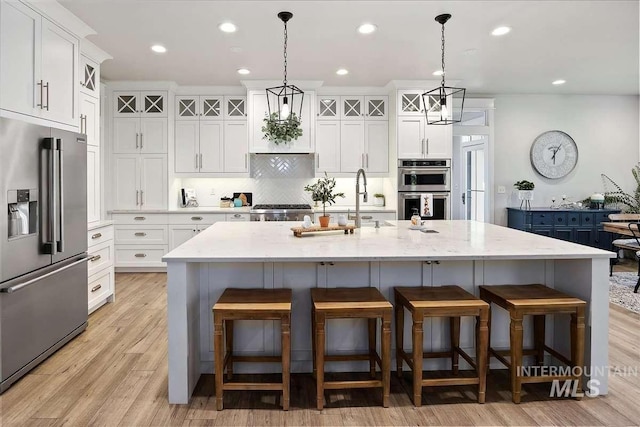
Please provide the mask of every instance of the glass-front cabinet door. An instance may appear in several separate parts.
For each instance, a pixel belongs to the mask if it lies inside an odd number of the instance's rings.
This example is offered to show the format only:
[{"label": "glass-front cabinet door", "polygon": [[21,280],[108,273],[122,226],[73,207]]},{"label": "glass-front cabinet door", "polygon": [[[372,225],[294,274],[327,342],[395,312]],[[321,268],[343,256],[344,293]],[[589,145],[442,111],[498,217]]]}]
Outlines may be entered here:
[{"label": "glass-front cabinet door", "polygon": [[199,96],[176,96],[176,120],[198,120],[199,114],[198,106],[199,106]]},{"label": "glass-front cabinet door", "polygon": [[143,92],[141,94],[142,112],[141,110],[142,115],[152,117],[167,117],[166,104],[166,92]]},{"label": "glass-front cabinet door", "polygon": [[114,117],[135,117],[140,116],[139,93],[135,92],[116,92],[114,95]]},{"label": "glass-front cabinet door", "polygon": [[222,96],[200,96],[200,120],[223,120],[223,106],[224,100]]},{"label": "glass-front cabinet door", "polygon": [[99,65],[95,62],[81,54],[80,61],[81,66],[80,71],[80,79],[81,91],[93,96],[99,96]]},{"label": "glass-front cabinet door", "polygon": [[341,96],[342,112],[342,120],[362,120],[364,117],[364,96]]},{"label": "glass-front cabinet door", "polygon": [[399,108],[399,115],[420,115],[424,114],[424,111],[421,99],[421,96],[424,91],[422,90],[398,90]]},{"label": "glass-front cabinet door", "polygon": [[317,116],[318,120],[333,120],[340,119],[340,96],[327,96],[317,95]]},{"label": "glass-front cabinet door", "polygon": [[225,112],[225,120],[242,120],[246,119],[247,115],[246,96],[224,96]]},{"label": "glass-front cabinet door", "polygon": [[388,96],[365,96],[365,118],[368,120],[388,120]]}]

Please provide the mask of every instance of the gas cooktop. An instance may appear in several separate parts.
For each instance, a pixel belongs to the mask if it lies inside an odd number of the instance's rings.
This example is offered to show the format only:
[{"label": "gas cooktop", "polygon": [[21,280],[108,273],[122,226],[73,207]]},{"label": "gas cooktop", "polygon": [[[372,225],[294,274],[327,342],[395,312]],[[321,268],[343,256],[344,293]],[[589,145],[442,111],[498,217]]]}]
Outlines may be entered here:
[{"label": "gas cooktop", "polygon": [[259,204],[252,207],[250,214],[251,221],[302,221],[305,215],[313,215],[313,211],[310,205],[306,204]]}]

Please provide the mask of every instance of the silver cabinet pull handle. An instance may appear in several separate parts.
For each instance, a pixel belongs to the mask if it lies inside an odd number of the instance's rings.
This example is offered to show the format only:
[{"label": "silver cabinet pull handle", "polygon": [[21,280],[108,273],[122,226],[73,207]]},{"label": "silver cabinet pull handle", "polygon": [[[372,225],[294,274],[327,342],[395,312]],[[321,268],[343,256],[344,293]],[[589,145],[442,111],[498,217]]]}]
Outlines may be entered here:
[{"label": "silver cabinet pull handle", "polygon": [[137,232],[133,234],[137,237],[143,237],[147,235],[145,232]]},{"label": "silver cabinet pull handle", "polygon": [[136,206],[140,205],[139,204],[139,192],[140,191],[136,190]]},{"label": "silver cabinet pull handle", "polygon": [[144,204],[144,200],[143,198],[144,192],[142,189],[140,192],[140,205],[143,206]]},{"label": "silver cabinet pull handle", "polygon": [[140,149],[143,149],[143,133],[140,133]]},{"label": "silver cabinet pull handle", "polygon": [[93,234],[91,238],[93,239],[97,239],[103,236],[102,235],[101,233],[95,233],[97,234]]},{"label": "silver cabinet pull handle", "polygon": [[101,290],[102,285],[101,284],[97,284],[99,285],[93,287],[91,290],[92,293],[98,291],[100,288]]},{"label": "silver cabinet pull handle", "polygon": [[92,262],[93,262],[97,261],[101,259],[101,255],[96,255],[90,258],[91,263]]},{"label": "silver cabinet pull handle", "polygon": [[245,169],[247,169],[248,165],[247,166],[248,158],[248,154],[245,154]]},{"label": "silver cabinet pull handle", "polygon": [[235,219],[236,218],[240,218],[241,216],[241,214],[234,214]]},{"label": "silver cabinet pull handle", "polygon": [[139,147],[139,143],[138,141],[139,137],[139,133],[136,133],[136,149],[140,148]]},{"label": "silver cabinet pull handle", "polygon": [[366,166],[368,170],[369,167],[369,160],[368,153],[365,154],[366,162]]},{"label": "silver cabinet pull handle", "polygon": [[44,108],[43,87],[43,80],[40,80],[37,84],[40,88],[40,103],[35,106],[41,107],[39,108],[42,109]]},{"label": "silver cabinet pull handle", "polygon": [[198,154],[195,154],[195,169],[198,169]]},{"label": "silver cabinet pull handle", "polygon": [[429,140],[430,139],[426,138],[426,153],[429,154]]},{"label": "silver cabinet pull handle", "polygon": [[203,155],[201,154],[199,154],[199,159],[200,169],[204,168],[203,167],[203,163],[202,158],[203,160]]},{"label": "silver cabinet pull handle", "polygon": [[138,216],[134,217],[134,220],[141,221],[147,220],[146,219],[146,217],[142,216]]},{"label": "silver cabinet pull handle", "polygon": [[46,89],[46,95],[47,103],[45,107],[44,107],[48,112],[49,110],[49,94],[50,84],[48,81],[44,86]]},{"label": "silver cabinet pull handle", "polygon": [[198,221],[202,220],[204,218],[200,216],[193,216],[195,217],[191,217],[191,220]]},{"label": "silver cabinet pull handle", "polygon": [[147,256],[145,253],[138,253],[134,255],[135,257],[139,258],[143,258]]}]

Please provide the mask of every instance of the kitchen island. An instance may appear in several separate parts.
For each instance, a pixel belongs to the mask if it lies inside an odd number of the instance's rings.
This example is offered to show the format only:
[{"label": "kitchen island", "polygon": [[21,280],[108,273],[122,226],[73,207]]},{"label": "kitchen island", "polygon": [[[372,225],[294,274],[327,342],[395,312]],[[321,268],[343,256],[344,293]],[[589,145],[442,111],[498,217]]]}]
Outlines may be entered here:
[{"label": "kitchen island", "polygon": [[[409,230],[409,221],[398,221],[377,228],[367,227],[350,234],[328,232],[294,237],[290,229],[300,222],[218,222],[163,257],[168,266],[169,403],[187,403],[201,373],[213,373],[213,325],[211,308],[225,288],[291,288],[293,292],[291,344],[291,372],[311,372],[311,305],[309,289],[313,287],[342,287],[375,286],[393,303],[393,286],[432,286],[456,284],[477,295],[477,286],[486,285],[540,283],[588,301],[585,352],[585,365],[604,368],[608,361],[608,276],[609,260],[614,253],[490,224],[468,221],[427,221],[425,225],[431,232]],[[258,355],[276,355],[280,348],[278,326],[271,321],[240,321],[234,335],[234,351],[239,354]],[[338,354],[367,349],[366,323],[358,319],[332,320],[327,327],[327,353]],[[546,343],[564,354],[569,354],[569,322],[564,318],[547,316],[546,325]],[[448,321],[444,319],[425,319],[424,349],[436,351],[449,347]],[[491,336],[493,348],[507,348],[509,343],[509,318],[506,312],[494,308]],[[470,354],[475,354],[472,318],[462,318],[460,346]],[[236,372],[273,372],[280,367],[273,364],[238,364]],[[367,362],[344,362],[328,365],[327,370],[353,369],[367,371]],[[597,380],[600,394],[606,394],[608,378],[596,369],[590,378]],[[446,369],[449,361],[431,359],[424,362],[425,369]],[[525,346],[532,344],[532,328],[525,318]],[[410,328],[405,329],[405,342],[410,343]]]}]

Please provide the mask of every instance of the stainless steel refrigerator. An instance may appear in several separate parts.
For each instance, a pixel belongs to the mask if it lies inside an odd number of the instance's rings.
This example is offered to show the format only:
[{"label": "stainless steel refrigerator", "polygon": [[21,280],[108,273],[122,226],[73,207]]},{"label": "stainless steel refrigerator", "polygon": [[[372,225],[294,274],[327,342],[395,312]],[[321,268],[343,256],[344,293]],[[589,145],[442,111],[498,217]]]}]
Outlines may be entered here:
[{"label": "stainless steel refrigerator", "polygon": [[4,212],[0,216],[0,393],[38,364],[85,329],[88,316],[87,276],[86,139],[83,135],[7,119],[0,119],[0,206]]}]

